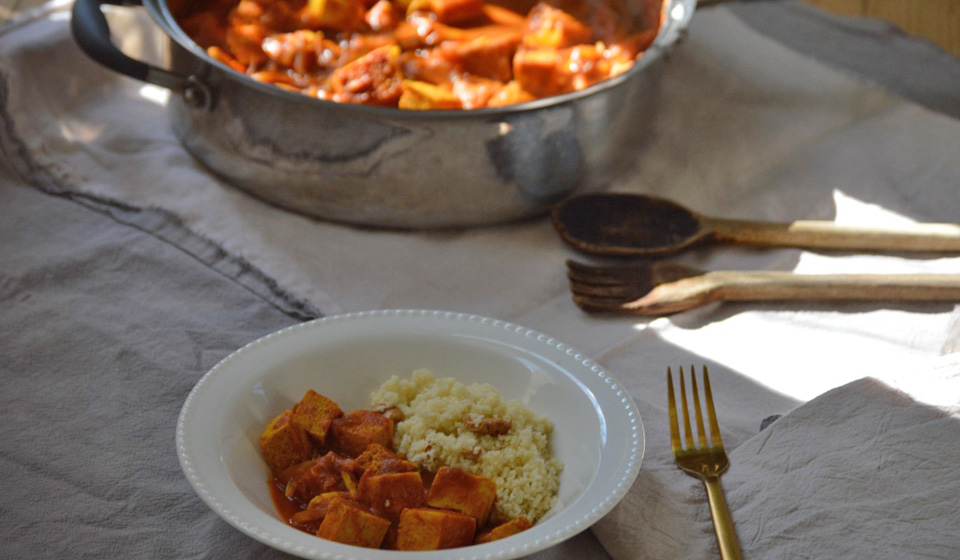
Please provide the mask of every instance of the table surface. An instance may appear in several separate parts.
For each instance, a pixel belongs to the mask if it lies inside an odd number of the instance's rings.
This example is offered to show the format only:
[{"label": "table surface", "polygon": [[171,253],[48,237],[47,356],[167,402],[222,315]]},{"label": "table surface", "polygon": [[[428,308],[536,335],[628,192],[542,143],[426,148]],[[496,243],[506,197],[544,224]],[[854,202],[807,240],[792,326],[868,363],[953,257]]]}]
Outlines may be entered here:
[{"label": "table surface", "polygon": [[[210,222],[192,222],[189,210],[176,214],[164,208],[120,200],[52,179],[85,181],[83,169],[50,168],[30,168],[23,160],[44,157],[52,145],[43,134],[66,134],[62,162],[73,156],[71,148],[91,143],[85,115],[68,116],[57,127],[11,140],[10,131],[30,120],[7,110],[12,102],[28,100],[20,80],[0,66],[0,120],[5,125],[0,142],[0,414],[5,433],[0,449],[0,469],[7,483],[0,485],[0,557],[280,558],[284,556],[234,530],[202,504],[184,478],[172,447],[178,411],[197,380],[227,354],[258,337],[340,308],[349,311],[380,307],[374,293],[359,299],[324,300],[322,290],[349,292],[349,286],[317,285],[271,275],[274,263],[254,260],[253,248],[277,224],[309,236],[317,227],[346,243],[340,249],[319,238],[327,266],[364,265],[354,253],[377,244],[422,256],[434,250],[463,267],[463,254],[482,247],[483,233],[387,234],[308,222],[296,216],[243,214],[252,236],[228,247]],[[686,346],[702,330],[738,324],[780,338],[820,332],[811,317],[827,317],[832,331],[816,334],[826,346],[833,339],[855,339],[878,355],[951,356],[960,348],[960,317],[953,306],[916,306],[838,311],[816,307],[726,311],[715,309],[673,320],[635,321],[585,318],[571,305],[560,274],[562,260],[538,269],[537,254],[564,255],[548,226],[535,222],[503,226],[510,239],[496,255],[514,271],[525,298],[543,300],[518,302],[477,280],[451,285],[428,277],[410,258],[398,254],[379,285],[387,288],[409,280],[420,287],[383,294],[387,304],[452,302],[481,309],[537,308],[523,323],[601,352],[604,366],[622,376],[635,398],[648,389],[656,396],[638,403],[649,428],[644,485],[664,480],[670,447],[655,420],[663,416],[662,365],[731,357],[730,342]],[[730,14],[709,21],[754,31],[831,79],[855,116],[870,109],[897,122],[933,124],[931,135],[953,130],[960,115],[960,59],[873,21],[836,19],[792,2],[756,1],[723,7]],[[820,364],[822,370],[858,363],[857,356],[819,355],[769,339],[754,343],[747,357],[711,368],[725,437],[731,448],[760,453],[758,431],[764,416],[791,413],[805,402],[803,379],[791,384],[754,364],[796,362]],[[924,192],[887,191],[882,183],[873,192],[891,204],[957,222],[951,200],[925,205]],[[948,158],[928,160],[893,139],[889,154],[904,153],[928,165],[908,170],[917,185],[937,184],[951,168]],[[609,557],[593,532],[588,531],[536,558]],[[651,537],[665,558],[700,557],[677,552],[681,538],[660,527]],[[793,199],[755,202],[744,192],[717,206],[784,209]],[[931,258],[908,262],[880,259],[879,266],[956,267],[956,262]],[[957,534],[940,533],[938,558],[956,558],[960,547]],[[902,327],[903,336],[878,337],[870,329],[872,316]],[[782,262],[762,261],[765,266],[818,264],[817,255],[789,253]],[[690,515],[695,534],[710,542],[709,511]],[[226,198],[240,213],[258,205],[231,191]],[[642,519],[651,526],[672,512],[665,506]],[[890,217],[867,201],[855,206],[870,216]],[[161,148],[179,158],[181,148],[161,135]],[[138,175],[109,175],[115,183],[136,182]],[[817,92],[803,90],[800,102],[815,105]],[[692,485],[685,505],[703,501]],[[764,344],[793,354],[764,355]],[[154,138],[131,120],[133,135]],[[830,170],[839,179],[850,179],[839,164]],[[43,30],[61,33],[62,17]],[[729,83],[726,95],[750,95]],[[775,108],[776,98],[759,98],[757,104]],[[615,531],[610,522],[595,534],[604,537]],[[668,488],[650,485],[647,500]],[[756,262],[755,255],[738,254],[739,262]],[[10,8],[20,11],[30,0],[16,0]],[[141,145],[112,147],[133,154]],[[662,355],[644,354],[651,347],[664,347]],[[838,377],[875,372],[836,371]],[[744,499],[733,486],[732,504]],[[303,260],[317,258],[307,247]],[[92,160],[109,155],[93,150]],[[898,170],[888,170],[891,183]]]}]

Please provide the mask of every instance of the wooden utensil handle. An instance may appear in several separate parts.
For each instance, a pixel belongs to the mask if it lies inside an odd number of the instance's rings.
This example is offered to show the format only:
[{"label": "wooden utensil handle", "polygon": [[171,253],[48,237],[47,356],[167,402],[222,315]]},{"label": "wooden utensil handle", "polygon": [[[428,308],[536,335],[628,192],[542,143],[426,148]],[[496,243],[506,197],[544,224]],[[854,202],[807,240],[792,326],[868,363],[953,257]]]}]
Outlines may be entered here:
[{"label": "wooden utensil handle", "polygon": [[829,300],[867,301],[960,301],[960,274],[849,274],[809,275],[778,271],[762,271],[732,272],[717,271],[704,274],[715,288],[714,299],[728,301],[759,301],[792,300],[824,301]]},{"label": "wooden utensil handle", "polygon": [[718,241],[746,245],[866,251],[943,252],[960,252],[960,225],[950,224],[918,224],[900,229],[884,229],[843,226],[827,221],[797,221],[789,223],[777,223],[741,220],[706,219],[704,225],[713,231]]}]

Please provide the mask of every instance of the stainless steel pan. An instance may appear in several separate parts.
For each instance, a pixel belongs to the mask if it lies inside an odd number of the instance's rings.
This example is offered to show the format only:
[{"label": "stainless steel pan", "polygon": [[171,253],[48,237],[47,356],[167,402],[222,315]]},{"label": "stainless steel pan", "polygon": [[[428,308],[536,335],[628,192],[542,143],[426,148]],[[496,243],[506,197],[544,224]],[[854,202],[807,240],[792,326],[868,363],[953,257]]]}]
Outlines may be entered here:
[{"label": "stainless steel pan", "polygon": [[551,205],[569,194],[605,188],[628,170],[649,138],[664,55],[686,30],[697,0],[666,0],[666,22],[654,44],[627,73],[582,91],[502,108],[467,111],[411,111],[337,103],[315,99],[251,79],[210,58],[177,26],[166,0],[141,0],[157,25],[170,36],[170,68],[162,69],[127,57],[111,43],[109,27],[100,7],[105,4],[123,4],[126,0],[76,0],[71,26],[76,41],[92,59],[118,72],[174,91],[168,108],[174,133],[197,159],[235,186],[278,206],[323,219],[380,227],[420,229],[490,224],[544,213]]}]

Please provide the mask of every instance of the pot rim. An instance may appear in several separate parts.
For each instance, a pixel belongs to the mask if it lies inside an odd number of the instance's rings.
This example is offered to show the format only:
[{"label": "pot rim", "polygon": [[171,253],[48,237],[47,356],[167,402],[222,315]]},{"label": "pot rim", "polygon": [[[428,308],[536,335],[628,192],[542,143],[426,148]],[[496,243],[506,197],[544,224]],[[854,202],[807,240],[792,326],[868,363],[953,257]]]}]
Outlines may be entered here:
[{"label": "pot rim", "polygon": [[699,0],[663,0],[663,8],[666,12],[662,26],[651,46],[641,54],[630,69],[619,75],[602,81],[582,90],[541,98],[526,102],[500,107],[488,107],[468,110],[456,109],[421,111],[338,102],[311,97],[256,80],[235,70],[211,57],[184,32],[176,22],[166,0],[141,0],[154,20],[173,41],[207,65],[216,68],[232,81],[255,88],[269,95],[278,96],[291,102],[314,106],[336,107],[341,111],[382,118],[427,120],[467,119],[472,118],[485,119],[495,116],[528,112],[565,104],[618,87],[621,83],[630,80],[663,55],[665,51],[679,40],[689,25]]}]

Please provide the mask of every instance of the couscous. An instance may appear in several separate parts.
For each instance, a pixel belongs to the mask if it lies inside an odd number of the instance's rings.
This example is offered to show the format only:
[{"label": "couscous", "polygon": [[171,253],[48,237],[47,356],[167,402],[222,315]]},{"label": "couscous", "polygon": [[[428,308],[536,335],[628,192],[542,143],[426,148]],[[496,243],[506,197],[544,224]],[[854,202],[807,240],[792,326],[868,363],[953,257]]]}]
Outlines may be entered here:
[{"label": "couscous", "polygon": [[495,480],[497,487],[497,496],[491,514],[491,521],[504,521],[524,516],[534,522],[552,508],[556,502],[562,463],[550,456],[549,441],[552,426],[548,420],[535,414],[516,400],[504,400],[496,389],[487,383],[466,385],[451,378],[436,378],[430,370],[417,370],[407,379],[395,375],[370,396],[374,407],[399,409],[403,414],[394,431],[394,448],[426,471],[435,472],[442,466],[456,467],[473,474]]}]

